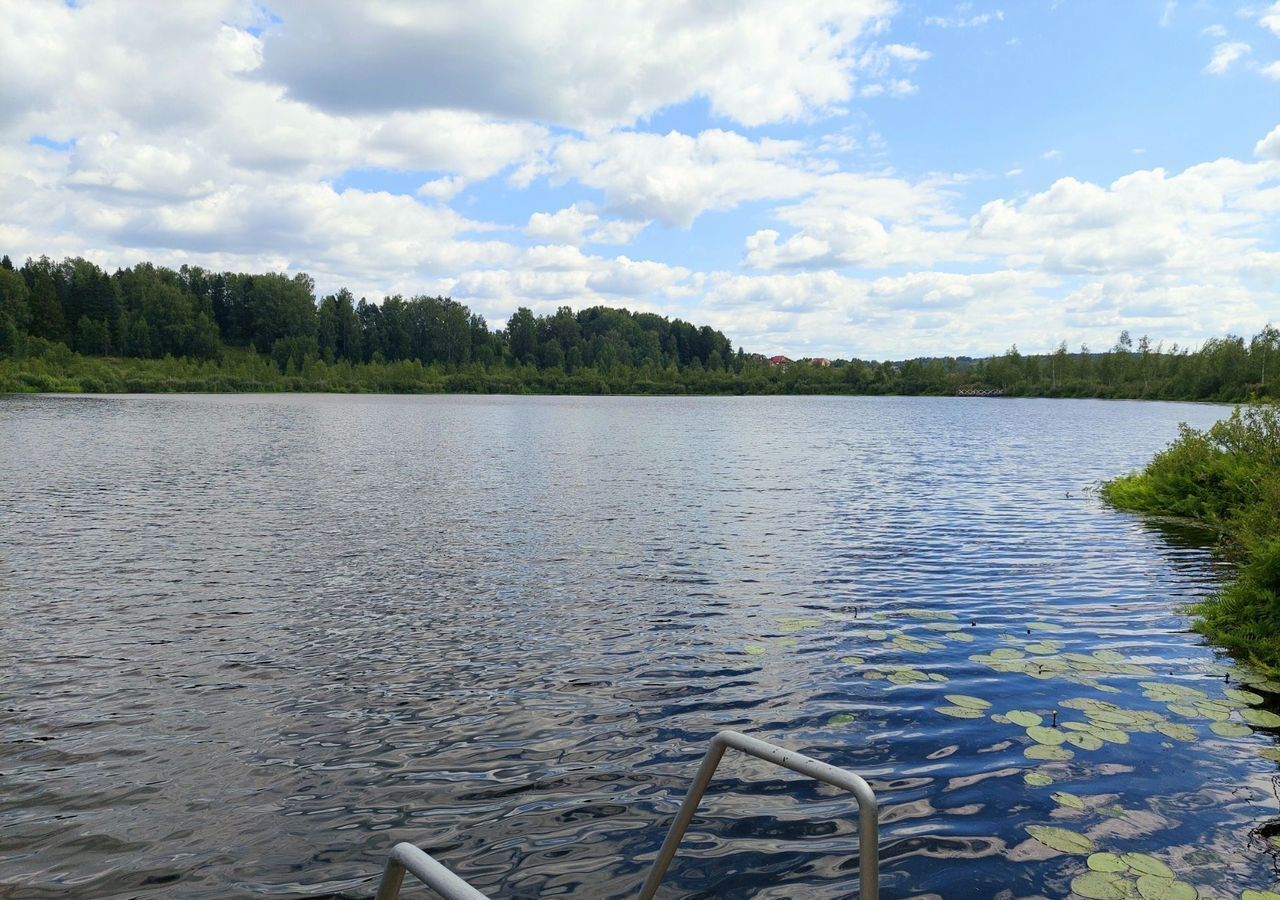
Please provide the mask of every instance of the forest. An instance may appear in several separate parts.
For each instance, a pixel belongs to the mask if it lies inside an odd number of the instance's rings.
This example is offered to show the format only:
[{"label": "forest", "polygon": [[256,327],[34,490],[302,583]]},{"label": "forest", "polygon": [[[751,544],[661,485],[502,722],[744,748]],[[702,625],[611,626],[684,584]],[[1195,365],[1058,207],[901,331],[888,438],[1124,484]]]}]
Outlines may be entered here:
[{"label": "forest", "polygon": [[1022,354],[1016,347],[991,358],[941,357],[900,360],[797,360],[774,366],[762,355],[737,348],[718,330],[654,314],[600,306],[538,315],[522,306],[497,330],[462,303],[442,296],[387,297],[377,304],[343,290],[319,298],[308,275],[220,273],[185,265],[176,270],[145,262],[109,273],[86,259],[29,259],[19,268],[6,255],[0,261],[0,392],[65,391],[81,392],[272,391],[543,393],[854,394],[949,395],[991,391],[1010,396],[1044,396],[1239,401],[1279,395],[1280,331],[1268,325],[1250,339],[1230,335],[1210,339],[1198,348],[1167,346],[1123,332],[1109,349],[1059,347],[1050,354]]}]

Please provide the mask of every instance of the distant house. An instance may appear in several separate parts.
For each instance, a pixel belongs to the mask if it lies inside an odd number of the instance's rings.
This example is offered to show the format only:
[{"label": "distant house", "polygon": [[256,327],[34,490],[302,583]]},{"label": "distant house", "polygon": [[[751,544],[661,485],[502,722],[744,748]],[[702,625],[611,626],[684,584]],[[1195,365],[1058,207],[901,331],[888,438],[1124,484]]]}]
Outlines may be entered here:
[{"label": "distant house", "polygon": [[767,362],[769,359],[760,353],[751,353],[748,358],[753,361],[760,362]]},{"label": "distant house", "polygon": [[810,360],[810,365],[817,367],[829,367],[831,364],[830,360],[826,358],[814,358]]},{"label": "distant house", "polygon": [[792,364],[792,360],[782,355],[778,355],[768,359],[771,366],[784,367]]}]

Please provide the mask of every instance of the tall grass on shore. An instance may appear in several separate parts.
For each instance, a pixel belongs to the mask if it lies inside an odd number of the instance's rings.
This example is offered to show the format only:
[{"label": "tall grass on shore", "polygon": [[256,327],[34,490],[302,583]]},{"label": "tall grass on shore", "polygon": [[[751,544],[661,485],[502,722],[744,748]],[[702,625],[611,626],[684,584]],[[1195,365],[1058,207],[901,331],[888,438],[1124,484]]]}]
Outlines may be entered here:
[{"label": "tall grass on shore", "polygon": [[1280,669],[1280,407],[1272,404],[1238,408],[1231,417],[1202,432],[1183,425],[1179,438],[1151,461],[1143,471],[1107,483],[1101,493],[1115,508],[1190,519],[1212,527],[1220,536],[1219,550],[1238,564],[1235,579],[1222,592],[1192,608],[1196,628],[1212,642],[1256,664],[1275,670]]}]

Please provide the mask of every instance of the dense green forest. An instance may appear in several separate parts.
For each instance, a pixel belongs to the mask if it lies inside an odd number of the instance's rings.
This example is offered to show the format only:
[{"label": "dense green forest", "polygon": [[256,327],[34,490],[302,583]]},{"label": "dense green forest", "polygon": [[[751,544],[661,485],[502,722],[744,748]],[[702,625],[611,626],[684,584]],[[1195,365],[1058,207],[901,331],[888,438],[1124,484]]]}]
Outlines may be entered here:
[{"label": "dense green forest", "polygon": [[110,274],[85,259],[29,259],[17,269],[6,255],[0,262],[0,391],[298,391],[801,394],[950,394],[993,390],[1012,396],[1116,397],[1236,401],[1279,394],[1280,332],[1268,326],[1250,340],[1232,336],[1211,339],[1198,349],[1161,346],[1123,332],[1113,347],[1102,351],[1060,345],[1053,354],[1021,354],[1016,347],[991,359],[933,358],[900,361],[804,360],[774,366],[761,355],[734,349],[723,332],[660,316],[600,306],[539,316],[522,306],[497,330],[462,304],[446,297],[394,296],[373,304],[344,290],[317,299],[313,282],[307,275],[216,273],[188,265],[174,271],[145,262]]},{"label": "dense green forest", "polygon": [[1118,508],[1191,519],[1212,527],[1221,537],[1220,547],[1238,565],[1234,579],[1223,592],[1196,607],[1197,628],[1216,644],[1275,671],[1280,671],[1280,408],[1270,404],[1237,409],[1232,417],[1203,432],[1184,426],[1178,440],[1158,456],[1142,472],[1108,483],[1102,495]]}]

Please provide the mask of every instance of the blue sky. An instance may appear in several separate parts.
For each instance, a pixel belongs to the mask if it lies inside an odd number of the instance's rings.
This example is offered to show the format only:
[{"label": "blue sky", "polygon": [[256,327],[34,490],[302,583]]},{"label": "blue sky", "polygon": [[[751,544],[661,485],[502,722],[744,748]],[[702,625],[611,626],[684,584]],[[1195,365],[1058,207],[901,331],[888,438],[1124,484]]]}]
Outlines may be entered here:
[{"label": "blue sky", "polygon": [[12,255],[83,255],[111,267],[146,259],[224,269],[309,271],[323,292],[346,286],[374,301],[392,293],[450,293],[499,324],[515,309],[604,304],[646,309],[716,326],[751,351],[874,358],[1047,349],[1057,344],[1107,346],[1122,329],[1187,346],[1227,332],[1253,334],[1280,312],[1280,2],[1028,0],[1016,4],[850,0],[720,0],[716,2],[547,0],[542,4],[308,0],[196,0],[181,4],[47,0],[0,26],[0,52],[11,74],[0,87],[0,249]]}]

